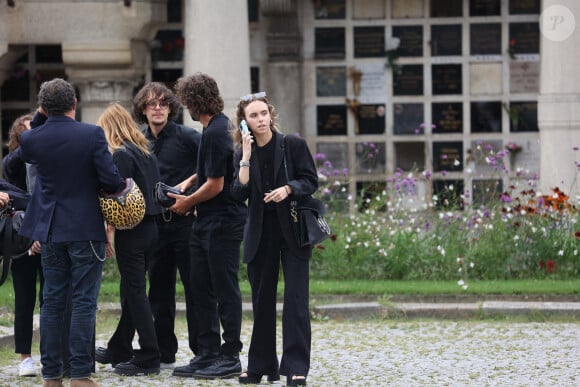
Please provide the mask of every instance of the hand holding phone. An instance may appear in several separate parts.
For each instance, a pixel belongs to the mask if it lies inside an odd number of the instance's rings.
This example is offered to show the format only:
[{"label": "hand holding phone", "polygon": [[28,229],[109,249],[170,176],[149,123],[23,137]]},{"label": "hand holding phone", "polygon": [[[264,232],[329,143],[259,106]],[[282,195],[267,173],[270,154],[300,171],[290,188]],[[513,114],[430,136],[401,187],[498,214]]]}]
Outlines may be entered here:
[{"label": "hand holding phone", "polygon": [[242,120],[240,124],[240,130],[242,134],[242,135],[250,133],[249,132],[249,130],[247,124],[245,120]]}]

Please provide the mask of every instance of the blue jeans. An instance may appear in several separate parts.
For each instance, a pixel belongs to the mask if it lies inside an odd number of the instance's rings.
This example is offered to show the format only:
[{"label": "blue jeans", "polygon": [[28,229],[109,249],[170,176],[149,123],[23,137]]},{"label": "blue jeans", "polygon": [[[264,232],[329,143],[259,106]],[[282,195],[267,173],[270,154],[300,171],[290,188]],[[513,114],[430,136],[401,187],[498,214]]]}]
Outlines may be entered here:
[{"label": "blue jeans", "polygon": [[64,316],[69,285],[72,290],[72,308],[69,345],[70,351],[70,379],[76,379],[90,377],[93,367],[94,361],[92,356],[98,294],[100,289],[103,263],[105,252],[105,242],[84,241],[55,243],[49,241],[42,244],[42,266],[44,277],[43,297],[44,301],[40,315],[40,347],[43,379],[57,379],[62,377],[63,367],[61,351],[61,344]]}]

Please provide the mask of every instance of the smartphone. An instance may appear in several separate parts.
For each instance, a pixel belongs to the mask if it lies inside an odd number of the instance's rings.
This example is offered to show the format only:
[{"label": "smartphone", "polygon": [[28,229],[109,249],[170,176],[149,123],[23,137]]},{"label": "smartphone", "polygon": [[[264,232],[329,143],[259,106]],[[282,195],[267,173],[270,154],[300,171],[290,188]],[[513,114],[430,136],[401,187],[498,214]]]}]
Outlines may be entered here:
[{"label": "smartphone", "polygon": [[247,124],[245,120],[242,120],[240,124],[240,130],[242,134],[243,135],[249,133],[249,130]]}]

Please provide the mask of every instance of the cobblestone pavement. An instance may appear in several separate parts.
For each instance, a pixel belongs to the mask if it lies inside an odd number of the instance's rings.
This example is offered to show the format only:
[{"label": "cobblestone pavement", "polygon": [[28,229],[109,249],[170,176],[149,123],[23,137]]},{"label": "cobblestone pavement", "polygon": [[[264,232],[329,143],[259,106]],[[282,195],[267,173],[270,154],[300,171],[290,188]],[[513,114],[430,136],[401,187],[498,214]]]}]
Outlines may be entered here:
[{"label": "cobblestone pavement", "polygon": [[[309,386],[574,386],[580,385],[580,323],[535,322],[529,323],[494,321],[406,321],[377,319],[368,321],[316,321],[312,323],[313,338],[311,371],[307,381]],[[206,381],[171,376],[171,371],[163,370],[159,376],[124,378],[116,375],[110,366],[97,365],[97,372],[94,377],[103,386],[238,386],[237,379]],[[0,386],[38,386],[42,384],[41,378],[16,378],[17,359],[12,364],[0,366]],[[191,354],[187,350],[185,332],[179,341],[178,366],[187,363]],[[243,343],[248,343],[252,322],[244,319],[242,337]],[[109,335],[98,332],[97,345],[104,345]],[[243,367],[247,364],[247,345],[241,355]]]}]

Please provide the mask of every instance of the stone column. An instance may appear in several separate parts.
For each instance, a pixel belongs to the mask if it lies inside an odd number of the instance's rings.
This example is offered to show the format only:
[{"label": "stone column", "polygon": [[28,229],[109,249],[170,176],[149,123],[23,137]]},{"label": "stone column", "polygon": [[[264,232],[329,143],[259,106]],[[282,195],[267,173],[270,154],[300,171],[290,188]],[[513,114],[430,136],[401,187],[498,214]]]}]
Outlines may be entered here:
[{"label": "stone column", "polygon": [[[211,1],[191,1],[185,2],[185,46],[184,75],[188,75],[198,72],[206,73],[216,80],[225,103],[224,113],[233,118],[239,97],[250,92],[250,67],[249,28],[247,6],[247,2],[239,0],[213,0]],[[190,114],[184,114],[184,120],[187,124],[192,125]]]},{"label": "stone column", "polygon": [[538,120],[540,132],[540,184],[542,193],[549,194],[551,188],[558,187],[567,194],[578,195],[580,186],[576,179],[579,171],[576,163],[580,161],[580,150],[575,150],[574,147],[580,147],[580,71],[580,49],[580,2],[576,0],[544,0],[540,22],[541,34],[541,60],[540,93],[538,101]]},{"label": "stone column", "polygon": [[284,133],[289,134],[298,132],[303,134],[302,83],[301,50],[301,39],[298,21],[296,0],[261,0],[260,5],[262,15],[269,18],[267,37],[268,65],[264,76],[266,85],[273,85],[267,91],[271,102],[275,105],[279,115],[280,127]]},{"label": "stone column", "polygon": [[[133,45],[128,41],[79,43],[63,43],[63,62],[66,67],[66,72],[68,79],[79,90],[79,108],[82,121],[89,123],[95,123],[102,112],[110,102],[120,102],[131,111],[132,106],[133,90],[143,79],[144,73],[143,50],[146,50],[146,45]],[[139,65],[133,66],[133,62]]]}]

